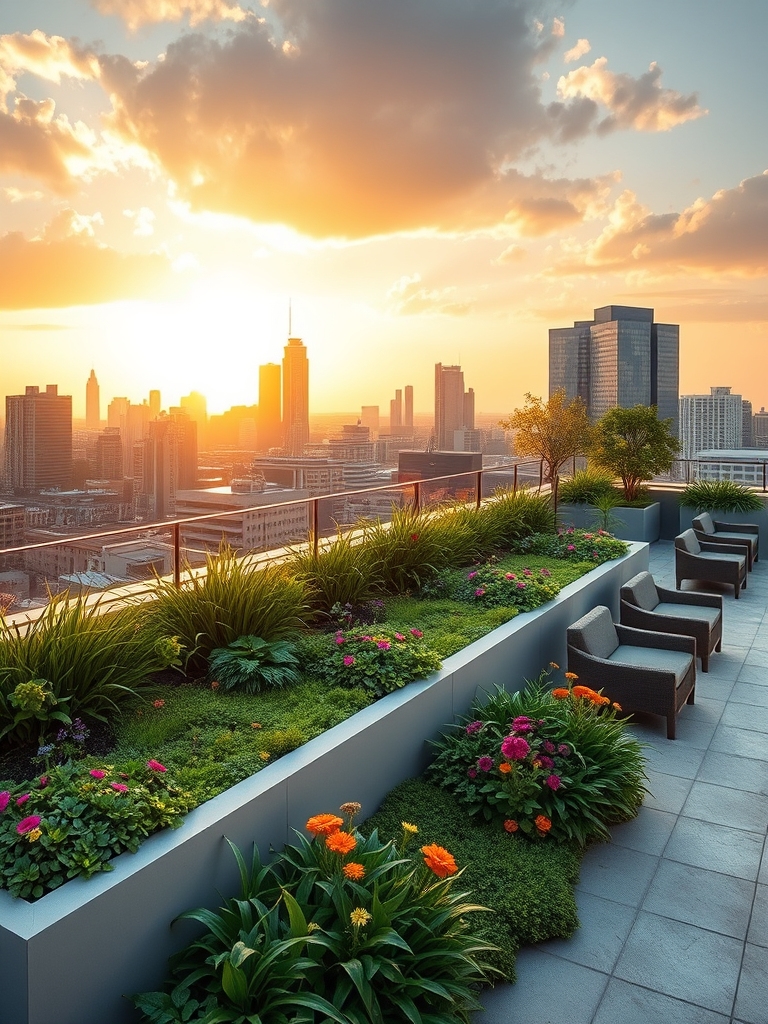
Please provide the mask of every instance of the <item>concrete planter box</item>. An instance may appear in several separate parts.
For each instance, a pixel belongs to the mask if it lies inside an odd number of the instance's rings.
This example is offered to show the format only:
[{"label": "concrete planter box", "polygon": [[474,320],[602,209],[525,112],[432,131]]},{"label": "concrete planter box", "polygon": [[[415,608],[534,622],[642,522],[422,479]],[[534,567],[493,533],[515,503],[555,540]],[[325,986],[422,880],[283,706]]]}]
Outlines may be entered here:
[{"label": "concrete planter box", "polygon": [[[760,498],[763,503],[763,510],[744,513],[717,511],[710,513],[713,521],[757,524],[759,528],[760,546],[760,555],[761,561],[768,549],[768,496],[760,494]],[[679,518],[680,532],[692,528],[692,521],[699,513],[695,510],[689,508],[679,507]]]},{"label": "concrete planter box", "polygon": [[[644,508],[623,507],[618,505],[610,514],[620,521],[611,531],[617,538],[647,543],[653,543],[660,538],[661,508],[659,503],[655,502]],[[564,525],[590,530],[598,528],[597,520],[598,512],[593,506],[582,504],[559,504],[558,509],[558,517]]]},{"label": "concrete planter box", "polygon": [[603,565],[564,589],[557,599],[537,610],[519,616],[448,659],[439,673],[390,695],[190,813],[180,829],[157,834],[144,843],[136,854],[124,854],[114,860],[114,871],[86,880],[75,879],[31,905],[0,891],[0,962],[3,966],[0,1018],[3,1024],[128,1024],[139,1016],[123,995],[159,988],[166,976],[166,958],[200,932],[192,922],[171,923],[179,913],[194,906],[219,906],[218,893],[235,894],[238,884],[235,863],[223,835],[247,851],[255,840],[262,852],[283,846],[313,813],[333,811],[345,800],[360,800],[365,814],[372,813],[393,786],[425,769],[429,756],[426,742],[467,709],[478,691],[500,684],[514,690],[553,660],[566,665],[566,627],[597,604],[607,604],[617,619],[619,586],[648,566],[648,546],[634,543],[626,557]]}]

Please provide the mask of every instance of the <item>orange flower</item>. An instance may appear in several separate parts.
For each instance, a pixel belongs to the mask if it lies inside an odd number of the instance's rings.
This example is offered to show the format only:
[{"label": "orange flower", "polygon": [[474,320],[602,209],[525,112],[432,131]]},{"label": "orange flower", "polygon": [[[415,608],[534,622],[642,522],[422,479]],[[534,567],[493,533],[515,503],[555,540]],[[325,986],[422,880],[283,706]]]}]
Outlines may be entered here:
[{"label": "orange flower", "polygon": [[553,670],[557,670],[559,669],[559,665],[553,661],[549,662],[550,666]]},{"label": "orange flower", "polygon": [[570,672],[566,672],[564,675],[567,680],[572,680],[570,681],[576,680],[578,679],[578,675],[574,673]]},{"label": "orange flower", "polygon": [[346,878],[353,880],[359,880],[363,878],[365,873],[364,865],[356,862],[349,862],[343,866],[343,873]]},{"label": "orange flower", "polygon": [[337,816],[332,814],[321,814],[312,817],[306,822],[306,830],[316,835],[329,835],[337,832],[343,823],[343,820]]},{"label": "orange flower", "polygon": [[622,707],[617,702],[613,702],[612,706],[615,710],[620,711],[622,711]]},{"label": "orange flower", "polygon": [[501,762],[499,766],[499,771],[503,774],[509,773],[512,769],[510,764],[507,762]]},{"label": "orange flower", "polygon": [[518,831],[519,827],[518,823],[514,820],[510,819],[506,819],[503,824],[504,829],[509,833],[514,833]]},{"label": "orange flower", "polygon": [[597,695],[597,697],[593,699],[594,703],[598,705],[603,706],[610,704],[610,700],[607,696],[601,695]]},{"label": "orange flower", "polygon": [[333,852],[343,855],[352,851],[356,846],[356,840],[354,836],[347,832],[338,831],[326,836],[326,847]]},{"label": "orange flower", "polygon": [[570,695],[570,691],[566,688],[557,688],[551,691],[553,697],[559,700],[568,698]]},{"label": "orange flower", "polygon": [[444,878],[455,873],[458,869],[455,861],[452,855],[445,849],[435,844],[431,844],[421,848],[421,851],[424,855],[426,865],[438,878]]},{"label": "orange flower", "polygon": [[552,825],[551,820],[543,815],[538,815],[535,820],[534,823],[537,829],[540,833],[545,834],[551,829]]}]

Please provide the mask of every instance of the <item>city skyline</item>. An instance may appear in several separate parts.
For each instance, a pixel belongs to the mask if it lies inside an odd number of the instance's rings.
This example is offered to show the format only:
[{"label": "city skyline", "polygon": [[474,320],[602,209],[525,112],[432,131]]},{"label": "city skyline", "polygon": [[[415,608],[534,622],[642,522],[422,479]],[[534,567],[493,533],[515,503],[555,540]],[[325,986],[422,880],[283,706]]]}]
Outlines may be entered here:
[{"label": "city skyline", "polygon": [[768,179],[765,146],[768,113],[758,90],[768,18],[764,0],[740,0],[737,6],[647,0],[632,18],[617,18],[611,0],[504,0],[492,5],[417,0],[403,8],[378,2],[211,0],[59,0],[30,0],[4,8],[0,39],[0,313],[4,391],[19,394],[30,381],[55,381],[80,404],[80,379],[95,366],[102,395],[144,395],[147,382],[169,396],[204,390],[211,413],[255,401],[259,366],[279,358],[290,296],[294,296],[294,328],[313,353],[313,409],[318,412],[387,403],[406,377],[425,411],[434,363],[461,364],[478,394],[478,411],[510,412],[528,391],[543,395],[547,387],[547,330],[605,302],[655,308],[658,322],[680,324],[681,392],[702,393],[715,381],[727,347],[729,385],[760,407],[768,404],[768,380],[753,377],[768,340]]}]

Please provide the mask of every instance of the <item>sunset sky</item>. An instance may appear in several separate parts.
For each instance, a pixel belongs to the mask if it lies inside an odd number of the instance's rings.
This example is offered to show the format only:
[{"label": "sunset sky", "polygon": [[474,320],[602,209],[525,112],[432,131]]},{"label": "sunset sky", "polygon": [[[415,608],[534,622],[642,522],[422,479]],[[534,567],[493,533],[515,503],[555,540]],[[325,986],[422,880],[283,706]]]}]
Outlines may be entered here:
[{"label": "sunset sky", "polygon": [[0,1],[0,396],[52,382],[74,397],[75,416],[84,415],[85,378],[96,368],[104,407],[115,394],[139,401],[159,387],[166,407],[193,389],[207,394],[211,412],[257,401],[257,365],[282,359],[291,296],[294,330],[309,348],[311,410],[319,412],[386,404],[396,388],[413,383],[417,411],[432,408],[434,362],[461,363],[480,412],[510,412],[528,392],[547,391],[547,329],[591,317],[593,307],[613,303],[655,306],[657,321],[681,324],[681,393],[708,391],[710,385],[730,385],[758,407],[768,404],[768,110],[765,97],[766,0],[648,0],[635,4],[605,0],[55,0]]}]

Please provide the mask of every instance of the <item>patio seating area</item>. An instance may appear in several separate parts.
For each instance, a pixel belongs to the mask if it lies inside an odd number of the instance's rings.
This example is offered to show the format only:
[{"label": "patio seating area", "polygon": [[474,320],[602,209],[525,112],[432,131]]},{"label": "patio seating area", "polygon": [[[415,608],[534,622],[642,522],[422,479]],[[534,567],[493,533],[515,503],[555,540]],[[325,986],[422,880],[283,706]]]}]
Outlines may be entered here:
[{"label": "patio seating area", "polygon": [[[500,984],[481,997],[486,1012],[475,1016],[476,1024],[618,1024],[768,1024],[768,1002],[765,997],[768,954],[768,854],[765,850],[768,800],[768,570],[758,561],[740,602],[731,601],[732,587],[683,583],[683,589],[724,593],[722,653],[711,654],[708,672],[697,675],[695,704],[682,707],[677,720],[677,740],[668,741],[663,718],[637,715],[632,729],[646,743],[650,794],[636,819],[612,829],[612,843],[593,846],[584,857],[577,897],[581,927],[572,938],[525,948],[519,955],[517,985]],[[659,586],[675,587],[674,546],[667,540],[651,546],[650,570]]]}]

